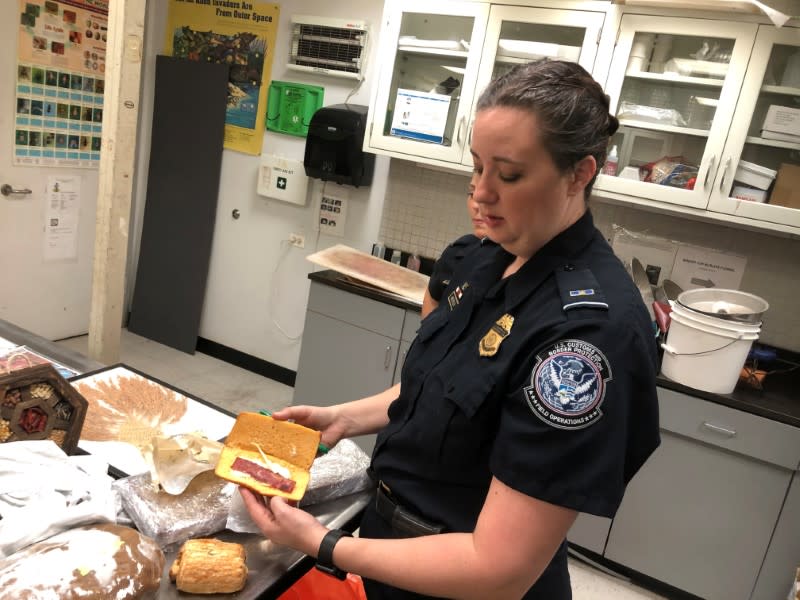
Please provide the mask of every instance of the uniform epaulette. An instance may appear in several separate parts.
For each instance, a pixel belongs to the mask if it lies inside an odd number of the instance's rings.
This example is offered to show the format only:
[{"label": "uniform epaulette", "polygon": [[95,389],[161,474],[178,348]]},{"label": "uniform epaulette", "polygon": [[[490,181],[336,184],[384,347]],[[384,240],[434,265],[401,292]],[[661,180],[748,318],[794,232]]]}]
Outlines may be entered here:
[{"label": "uniform epaulette", "polygon": [[558,269],[555,273],[563,310],[567,312],[577,309],[591,309],[608,310],[609,306],[606,300],[605,296],[592,272],[587,268],[574,266],[569,264]]}]

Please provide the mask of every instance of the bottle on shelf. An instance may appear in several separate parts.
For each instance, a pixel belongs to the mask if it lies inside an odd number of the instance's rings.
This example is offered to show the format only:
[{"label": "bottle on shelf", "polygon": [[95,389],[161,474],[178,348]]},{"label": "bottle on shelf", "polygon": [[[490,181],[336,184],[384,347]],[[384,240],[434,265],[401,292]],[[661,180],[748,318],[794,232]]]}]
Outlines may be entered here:
[{"label": "bottle on shelf", "polygon": [[602,169],[602,174],[612,176],[616,176],[617,172],[619,158],[618,157],[617,145],[613,145],[606,159],[606,161]]}]

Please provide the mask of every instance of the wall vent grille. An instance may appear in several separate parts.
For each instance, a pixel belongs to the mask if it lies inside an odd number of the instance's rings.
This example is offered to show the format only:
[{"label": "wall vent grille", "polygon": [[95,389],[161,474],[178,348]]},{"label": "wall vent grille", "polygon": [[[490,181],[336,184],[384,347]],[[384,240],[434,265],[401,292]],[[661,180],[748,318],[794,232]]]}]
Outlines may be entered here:
[{"label": "wall vent grille", "polygon": [[293,69],[361,80],[363,76],[364,61],[366,57],[367,29],[366,23],[360,21],[300,16],[292,16],[292,45],[289,60],[288,68]]}]

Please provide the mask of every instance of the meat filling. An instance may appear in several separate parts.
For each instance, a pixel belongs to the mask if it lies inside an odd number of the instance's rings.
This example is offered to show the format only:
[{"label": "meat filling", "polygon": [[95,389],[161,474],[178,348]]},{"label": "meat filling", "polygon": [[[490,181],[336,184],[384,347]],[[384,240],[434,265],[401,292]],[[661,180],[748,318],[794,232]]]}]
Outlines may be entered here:
[{"label": "meat filling", "polygon": [[281,491],[290,493],[294,490],[295,482],[272,471],[255,462],[240,457],[236,457],[230,469],[245,473],[257,480]]}]

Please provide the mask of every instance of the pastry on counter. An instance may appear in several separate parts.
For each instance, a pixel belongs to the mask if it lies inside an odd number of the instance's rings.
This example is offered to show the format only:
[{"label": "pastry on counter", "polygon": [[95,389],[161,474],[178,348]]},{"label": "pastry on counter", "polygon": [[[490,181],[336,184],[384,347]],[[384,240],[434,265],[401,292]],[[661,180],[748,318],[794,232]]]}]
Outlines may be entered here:
[{"label": "pastry on counter", "polygon": [[200,594],[235,593],[244,587],[248,573],[245,549],[241,544],[224,542],[210,538],[188,540],[181,548],[169,572],[170,579],[175,582],[178,590],[189,593]]}]

